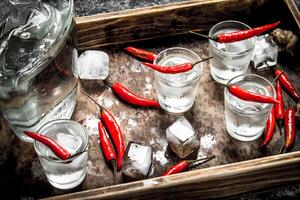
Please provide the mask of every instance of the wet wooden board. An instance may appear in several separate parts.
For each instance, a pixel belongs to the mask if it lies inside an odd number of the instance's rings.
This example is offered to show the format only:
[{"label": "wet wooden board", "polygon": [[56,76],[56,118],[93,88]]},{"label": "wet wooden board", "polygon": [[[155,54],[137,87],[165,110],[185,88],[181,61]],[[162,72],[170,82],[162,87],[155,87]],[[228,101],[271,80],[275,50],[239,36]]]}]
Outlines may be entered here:
[{"label": "wet wooden board", "polygon": [[[47,197],[78,192],[65,196],[55,197],[55,199],[88,198],[125,199],[174,198],[175,193],[177,198],[184,199],[192,198],[221,197],[277,186],[283,183],[295,183],[299,181],[300,149],[300,132],[297,128],[297,140],[292,153],[277,155],[281,145],[278,129],[267,149],[260,148],[261,138],[252,142],[240,142],[230,137],[224,127],[223,86],[214,82],[209,73],[209,62],[204,64],[204,70],[199,85],[199,89],[195,103],[191,110],[184,114],[196,130],[200,140],[200,148],[187,159],[216,155],[215,159],[193,169],[192,171],[165,178],[159,177],[164,171],[180,159],[171,151],[166,142],[165,133],[166,128],[176,120],[179,116],[170,115],[161,110],[136,108],[124,103],[114,96],[111,90],[101,82],[93,81],[81,81],[80,88],[90,94],[113,113],[121,125],[123,131],[126,144],[131,140],[153,146],[153,166],[150,173],[148,180],[124,184],[121,174],[118,174],[118,185],[110,187],[112,183],[112,172],[107,166],[99,147],[97,130],[98,112],[97,108],[89,99],[78,92],[77,106],[72,118],[87,127],[89,131],[89,146],[98,148],[94,151],[89,152],[87,175],[83,183],[75,189],[65,191],[53,188],[47,181],[33,148],[32,144],[20,141],[9,129],[2,116],[0,133],[1,131],[0,150],[1,174],[2,180],[6,181],[2,188],[3,192],[13,187],[18,189],[11,197]],[[101,48],[110,55],[110,71],[109,80],[118,81],[122,83],[133,91],[148,98],[156,98],[155,88],[152,71],[145,68],[138,61],[121,51],[121,46]],[[207,41],[203,41],[188,35],[159,39],[153,39],[147,42],[132,44],[156,52],[170,47],[179,46],[193,50],[203,58],[208,56],[208,46]],[[300,92],[300,65],[283,60],[287,66],[294,65],[286,69],[289,76]],[[260,72],[254,71],[250,66],[249,73],[257,73],[271,80],[273,78],[271,69]],[[290,100],[286,104],[294,105],[293,101],[285,94],[285,98]],[[279,16],[285,20],[288,16]]]}]

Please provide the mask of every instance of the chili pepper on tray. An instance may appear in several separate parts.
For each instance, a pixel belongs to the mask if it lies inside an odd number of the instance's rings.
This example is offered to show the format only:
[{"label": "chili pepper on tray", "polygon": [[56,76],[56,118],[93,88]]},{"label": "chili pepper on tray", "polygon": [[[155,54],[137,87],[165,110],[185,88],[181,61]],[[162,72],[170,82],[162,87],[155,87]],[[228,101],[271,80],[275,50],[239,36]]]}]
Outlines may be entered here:
[{"label": "chili pepper on tray", "polygon": [[174,165],[162,175],[164,176],[168,176],[174,174],[179,173],[188,169],[188,168],[196,166],[204,163],[216,157],[214,156],[210,156],[212,157],[208,157],[196,160],[184,160]]},{"label": "chili pepper on tray", "polygon": [[279,102],[278,100],[272,97],[267,96],[259,94],[245,90],[238,86],[234,84],[230,84],[232,85],[227,86],[228,91],[233,95],[243,100],[248,101],[263,103],[269,103],[278,104]]},{"label": "chili pepper on tray", "polygon": [[113,179],[114,185],[116,182],[116,159],[117,157],[114,149],[109,139],[109,137],[105,128],[101,121],[98,122],[98,127],[100,144],[103,154],[107,162],[113,167],[114,171]]},{"label": "chili pepper on tray", "polygon": [[160,108],[160,105],[157,101],[144,98],[137,95],[132,92],[127,88],[120,83],[118,82],[113,83],[113,84],[107,81],[105,81],[106,84],[110,86],[115,94],[123,100],[132,105],[144,107],[153,107]]},{"label": "chili pepper on tray", "polygon": [[214,57],[209,57],[204,59],[203,59],[194,63],[187,63],[171,66],[161,66],[149,63],[143,62],[144,65],[156,71],[167,74],[174,74],[186,72],[192,70],[195,65],[201,62],[203,62],[212,58]]},{"label": "chili pepper on tray", "polygon": [[275,108],[273,107],[268,118],[267,123],[265,129],[264,135],[264,139],[262,143],[262,146],[266,146],[270,141],[272,138],[274,134],[274,132],[276,125]]},{"label": "chili pepper on tray", "polygon": [[122,166],[122,161],[125,150],[125,148],[123,136],[121,129],[119,125],[112,114],[102,106],[89,95],[86,93],[82,91],[80,91],[84,94],[96,104],[100,109],[100,117],[108,131],[113,141],[115,147],[117,151],[117,167],[118,171],[121,170]]},{"label": "chili pepper on tray", "polygon": [[293,145],[295,140],[295,109],[293,108],[287,108],[285,113],[284,122],[285,132],[286,138],[285,147],[286,149],[290,149]]},{"label": "chili pepper on tray", "polygon": [[277,99],[279,103],[274,105],[275,109],[275,113],[276,117],[277,120],[281,120],[281,122],[284,118],[284,102],[282,93],[282,89],[281,85],[279,81],[276,81],[276,99]]},{"label": "chili pepper on tray", "polygon": [[281,85],[293,99],[297,102],[300,100],[300,97],[296,90],[294,86],[290,81],[288,78],[288,77],[285,72],[280,69],[277,68],[275,71],[275,75],[277,79],[278,79],[281,84]]},{"label": "chili pepper on tray", "polygon": [[190,31],[190,33],[213,40],[220,43],[229,43],[243,40],[248,39],[255,36],[260,35],[260,34],[276,27],[280,22],[281,21],[277,21],[277,22],[254,28],[246,30],[237,31],[231,32],[222,33],[217,35],[211,36],[207,36],[196,32]]},{"label": "chili pepper on tray", "polygon": [[45,145],[52,150],[52,151],[56,156],[62,160],[66,160],[70,158],[71,158],[71,154],[64,148],[52,139],[46,136],[36,133],[29,131],[24,131],[25,134],[31,138],[40,142]]},{"label": "chili pepper on tray", "polygon": [[145,50],[132,47],[127,47],[123,49],[136,57],[144,60],[149,62],[153,62],[155,60],[156,56],[156,54]]},{"label": "chili pepper on tray", "polygon": [[117,167],[118,171],[121,170],[122,166],[122,161],[125,150],[125,146],[123,136],[121,129],[119,125],[112,114],[107,110],[102,108],[101,111],[101,118],[103,121],[103,122],[107,128],[110,135],[111,136],[115,146],[117,150]]}]

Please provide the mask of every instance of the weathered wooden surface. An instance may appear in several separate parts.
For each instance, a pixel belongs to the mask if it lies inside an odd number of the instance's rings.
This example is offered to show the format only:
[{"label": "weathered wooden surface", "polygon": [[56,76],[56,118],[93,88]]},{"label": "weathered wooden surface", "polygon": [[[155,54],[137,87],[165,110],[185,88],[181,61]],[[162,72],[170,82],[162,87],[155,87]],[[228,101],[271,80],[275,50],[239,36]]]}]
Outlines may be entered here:
[{"label": "weathered wooden surface", "polygon": [[187,1],[165,5],[151,7],[147,8],[135,9],[98,15],[81,17],[77,18],[79,48],[82,49],[96,48],[102,46],[112,44],[136,41],[185,33],[192,29],[203,30],[208,30],[214,23],[227,19],[234,19],[239,13],[239,17],[245,17],[251,13],[254,9],[263,5],[263,4],[269,0],[195,0],[191,1]]},{"label": "weathered wooden surface", "polygon": [[284,0],[291,12],[299,28],[300,28],[300,14],[299,9],[298,9],[294,0]]},{"label": "weathered wooden surface", "polygon": [[[98,150],[89,152],[89,158],[87,175],[82,185],[72,191],[63,191],[54,189],[47,181],[39,162],[34,152],[31,144],[22,142],[10,133],[3,122],[1,144],[3,167],[1,171],[19,184],[20,193],[26,196],[45,197],[79,191],[104,187],[112,184],[112,173],[105,163],[98,144],[97,124],[98,112],[95,105],[79,92],[78,99],[73,119],[86,126],[90,130],[89,143],[91,147],[96,147]],[[281,145],[280,137],[277,133],[266,150],[259,148],[262,138],[252,142],[239,142],[228,135],[224,127],[223,86],[213,81],[209,73],[209,62],[204,65],[204,71],[199,84],[199,90],[195,104],[191,110],[184,114],[196,129],[201,141],[200,149],[188,158],[198,158],[211,155],[216,155],[215,159],[197,168],[204,168],[238,162],[277,154]],[[180,159],[169,150],[165,137],[165,130],[179,116],[172,116],[162,111],[154,109],[137,109],[118,100],[113,94],[111,90],[100,82],[83,82],[81,88],[90,93],[96,99],[113,113],[121,125],[126,143],[131,140],[151,145],[154,151],[153,168],[149,177],[159,177],[163,171]],[[108,51],[111,59],[111,72],[109,78],[113,81],[119,81],[139,94],[151,98],[155,98],[155,87],[153,83],[153,73],[144,67],[136,60],[121,51]],[[165,40],[163,46],[153,49],[150,42],[144,46],[155,52],[173,46],[180,46],[193,50],[202,57],[207,57],[207,41],[199,41],[187,37],[179,42]],[[297,73],[288,73],[300,91],[299,69]],[[296,145],[294,150],[300,150],[300,134],[298,131]],[[271,71],[265,71],[260,74],[272,80]],[[248,191],[247,186],[242,190],[237,189],[227,194],[234,194],[234,191]],[[118,184],[123,182],[121,174],[118,175]]]}]

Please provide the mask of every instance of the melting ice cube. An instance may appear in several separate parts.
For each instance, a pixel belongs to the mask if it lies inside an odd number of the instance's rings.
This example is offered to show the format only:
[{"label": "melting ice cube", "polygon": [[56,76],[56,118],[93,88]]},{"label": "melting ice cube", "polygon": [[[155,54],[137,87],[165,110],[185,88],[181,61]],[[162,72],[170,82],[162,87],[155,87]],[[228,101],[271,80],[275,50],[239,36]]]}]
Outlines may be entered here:
[{"label": "melting ice cube", "polygon": [[58,133],[56,136],[56,139],[57,143],[58,143],[70,153],[73,155],[74,154],[80,149],[82,144],[82,140],[79,136],[71,134],[62,133]]},{"label": "melting ice cube", "polygon": [[193,152],[198,148],[200,143],[196,133],[195,132],[192,126],[184,116],[182,116],[169,127],[166,131],[166,137],[169,144],[172,150],[181,158],[187,157],[189,155]]},{"label": "melting ice cube", "polygon": [[254,51],[251,59],[254,65],[254,68],[257,69],[262,69],[266,67],[275,65],[277,63],[278,49],[278,48],[275,43],[270,36],[271,35],[265,34],[267,35],[258,36],[256,40]]},{"label": "melting ice cube", "polygon": [[130,142],[128,145],[126,152],[127,152],[127,155],[125,155],[125,160],[123,170],[123,174],[127,179],[132,180],[140,180],[146,178],[150,169],[152,162],[152,147],[133,142]]},{"label": "melting ice cube", "polygon": [[78,59],[78,68],[79,76],[81,79],[94,80],[103,80],[108,76],[109,72],[109,57],[107,53],[101,51],[93,50],[88,50],[84,52],[83,52]]}]

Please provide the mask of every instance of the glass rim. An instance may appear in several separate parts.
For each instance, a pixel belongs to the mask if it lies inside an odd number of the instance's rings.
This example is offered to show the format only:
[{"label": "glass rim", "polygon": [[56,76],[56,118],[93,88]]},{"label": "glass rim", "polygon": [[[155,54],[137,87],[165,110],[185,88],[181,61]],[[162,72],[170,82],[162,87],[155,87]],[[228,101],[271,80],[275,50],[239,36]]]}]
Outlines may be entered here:
[{"label": "glass rim", "polygon": [[[256,36],[253,37],[245,40],[251,40],[252,46],[252,47],[247,49],[247,50],[241,52],[235,53],[230,52],[226,52],[217,48],[215,44],[216,42],[212,42],[209,38],[209,44],[211,44],[214,48],[215,49],[219,52],[224,53],[227,55],[235,56],[239,56],[250,52],[254,50],[256,38]],[[252,28],[248,25],[242,22],[235,20],[224,20],[226,21],[222,21],[212,26],[209,31],[209,36],[213,36],[211,31],[222,24],[227,23],[234,23],[239,24],[244,26],[248,29],[250,29]]]},{"label": "glass rim", "polygon": [[[244,77],[249,76],[255,77],[260,79],[264,81],[270,85],[272,89],[274,95],[271,97],[276,98],[276,91],[273,85],[270,81],[263,77],[259,75],[255,74],[243,74],[234,77],[229,80],[226,85],[225,88],[224,92],[224,98],[226,102],[229,102],[228,95],[225,94],[225,93],[229,93],[227,94],[231,95],[228,90],[226,86],[230,85],[234,79],[244,76]],[[230,107],[230,108],[236,112],[239,112],[239,114],[250,115],[256,115],[260,113],[264,113],[270,110],[271,107],[272,109],[273,104],[269,103],[265,103],[268,104],[266,107],[261,110],[257,112],[246,113],[244,110],[240,110],[235,107],[234,107],[229,103],[226,104]],[[263,104],[262,102],[261,104]]]},{"label": "glass rim", "polygon": [[[153,62],[153,64],[157,64],[157,58],[158,58],[164,53],[168,51],[175,50],[182,50],[190,53],[197,57],[197,58],[199,61],[203,59],[198,54],[191,50],[186,48],[180,47],[173,47],[165,49],[164,50],[158,53]],[[199,73],[197,73],[197,75],[190,80],[189,81],[181,82],[179,83],[182,84],[187,84],[192,82],[199,78],[202,75],[203,71],[203,63],[196,64],[199,65]],[[162,76],[163,73],[155,71],[154,70],[155,75],[157,75],[165,81],[167,81],[169,80]],[[177,73],[179,74],[183,74],[188,72],[184,72],[182,73]]]},{"label": "glass rim", "polygon": [[41,154],[37,148],[37,145],[38,141],[36,140],[34,140],[34,147],[35,151],[39,157],[40,157],[50,162],[59,163],[68,163],[72,161],[78,157],[86,151],[88,147],[88,135],[86,129],[79,123],[73,120],[67,119],[58,119],[50,121],[49,121],[39,128],[37,132],[40,134],[45,135],[42,133],[40,133],[40,130],[47,126],[51,126],[53,124],[60,123],[58,122],[72,123],[80,126],[83,128],[86,141],[86,143],[84,147],[81,152],[76,153],[77,155],[66,160],[55,160],[48,158]]}]

